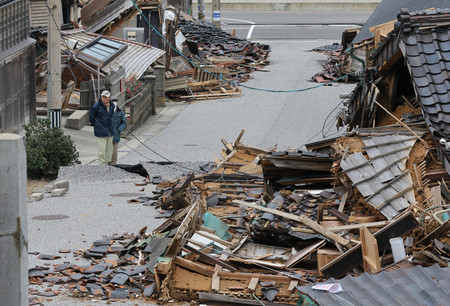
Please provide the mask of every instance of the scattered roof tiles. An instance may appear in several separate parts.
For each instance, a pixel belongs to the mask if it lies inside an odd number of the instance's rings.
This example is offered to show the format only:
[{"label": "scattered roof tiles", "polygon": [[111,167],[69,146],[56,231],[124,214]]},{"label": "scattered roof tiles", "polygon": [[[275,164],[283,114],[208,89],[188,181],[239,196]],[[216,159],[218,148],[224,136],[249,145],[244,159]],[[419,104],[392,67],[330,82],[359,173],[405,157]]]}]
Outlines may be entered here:
[{"label": "scattered roof tiles", "polygon": [[313,284],[301,287],[297,287],[300,291],[308,295],[312,298],[320,305],[413,305],[447,305],[450,294],[450,268],[441,268],[436,264],[430,267],[417,266],[410,269],[400,269],[389,272],[383,271],[377,274],[372,275],[365,273],[357,277],[347,276],[339,280],[332,278],[323,283],[340,283],[343,289],[342,293],[334,294],[324,291],[316,290],[312,289]]}]

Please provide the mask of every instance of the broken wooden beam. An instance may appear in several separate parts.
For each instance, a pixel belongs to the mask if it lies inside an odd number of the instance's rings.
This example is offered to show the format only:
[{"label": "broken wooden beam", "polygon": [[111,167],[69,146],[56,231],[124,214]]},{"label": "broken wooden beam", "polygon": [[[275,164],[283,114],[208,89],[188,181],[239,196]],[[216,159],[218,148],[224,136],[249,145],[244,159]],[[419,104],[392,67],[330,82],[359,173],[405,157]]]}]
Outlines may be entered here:
[{"label": "broken wooden beam", "polygon": [[301,223],[307,226],[316,232],[321,234],[330,239],[340,244],[349,248],[351,247],[350,241],[338,235],[326,228],[320,225],[316,222],[310,219],[304,215],[299,216],[287,213],[277,210],[268,208],[251,203],[249,203],[242,201],[236,200],[232,202],[234,203],[242,205],[267,212],[280,216],[284,218],[296,221]]},{"label": "broken wooden beam", "polygon": [[233,272],[237,270],[236,268],[220,260],[201,251],[196,249],[193,247],[187,244],[184,247],[188,250],[200,256],[200,258],[207,262],[211,264],[218,265]]},{"label": "broken wooden beam", "polygon": [[213,275],[214,273],[214,269],[206,265],[201,264],[194,262],[191,261],[178,256],[178,257],[175,258],[175,263],[178,265],[193,271],[209,277]]},{"label": "broken wooden beam", "polygon": [[[393,221],[377,232],[374,235],[377,241],[379,252],[390,246],[389,239],[393,237],[399,237],[406,234],[420,225],[410,211],[404,215]],[[344,275],[345,273],[361,264],[363,260],[361,248],[361,244],[358,244],[325,266],[320,270],[323,274],[332,277],[339,277]]]},{"label": "broken wooden beam", "polygon": [[421,240],[419,241],[418,245],[422,245],[425,246],[429,244],[433,239],[437,239],[447,234],[450,230],[450,220],[447,220],[447,221],[438,227],[433,231]]}]

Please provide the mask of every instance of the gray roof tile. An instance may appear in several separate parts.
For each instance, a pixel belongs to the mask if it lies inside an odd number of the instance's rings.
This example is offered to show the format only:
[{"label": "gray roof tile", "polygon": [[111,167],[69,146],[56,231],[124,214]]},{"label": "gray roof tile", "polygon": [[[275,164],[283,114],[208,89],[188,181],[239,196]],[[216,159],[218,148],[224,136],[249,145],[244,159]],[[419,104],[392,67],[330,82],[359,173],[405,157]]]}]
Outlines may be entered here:
[{"label": "gray roof tile", "polygon": [[420,96],[424,96],[427,97],[427,96],[431,96],[432,94],[431,90],[429,86],[422,87],[418,87],[417,85],[416,89]]},{"label": "gray roof tile", "polygon": [[415,81],[417,85],[417,86],[422,87],[428,86],[429,82],[428,78],[426,77],[418,77],[414,79],[416,80]]},{"label": "gray roof tile", "polygon": [[419,56],[420,54],[419,50],[417,45],[408,45],[407,50],[407,55],[410,56]]},{"label": "gray roof tile", "polygon": [[432,97],[423,97],[421,98],[422,106],[425,107],[434,106],[435,102],[434,98]]},{"label": "gray roof tile", "polygon": [[424,62],[430,65],[431,65],[439,63],[439,59],[437,53],[429,54],[422,53],[422,57],[423,56],[425,60]]},{"label": "gray roof tile", "polygon": [[412,65],[411,70],[412,68],[412,74],[417,77],[422,77],[426,75],[426,72],[424,67],[423,66],[413,67]]},{"label": "gray roof tile", "polygon": [[446,61],[450,61],[450,51],[441,51],[441,55],[443,60]]},{"label": "gray roof tile", "polygon": [[450,41],[440,41],[438,42],[439,46],[439,49],[442,51],[450,51]]},{"label": "gray roof tile", "polygon": [[446,84],[434,84],[434,88],[436,93],[443,95],[447,94],[449,89]]},{"label": "gray roof tile", "polygon": [[[444,79],[445,80],[442,74],[437,74],[433,75],[428,75],[428,76],[431,80],[433,83],[438,84],[444,83]],[[419,74],[418,77],[421,77]]]},{"label": "gray roof tile", "polygon": [[418,67],[422,66],[422,60],[420,56],[408,56],[408,60],[409,64],[413,67]]},{"label": "gray roof tile", "polygon": [[433,266],[425,268],[419,266],[409,269],[400,269],[389,272],[385,271],[372,275],[365,273],[357,277],[347,276],[339,280],[332,278],[324,283],[340,283],[343,289],[342,293],[333,294],[323,291],[313,290],[311,287],[315,284],[299,287],[300,291],[307,294],[311,297],[320,305],[349,305],[350,303],[356,305],[444,305],[448,304],[448,297],[450,293],[450,268],[440,268],[437,264]]},{"label": "gray roof tile", "polygon": [[435,54],[436,48],[434,44],[435,43],[421,43],[420,46],[422,50],[423,53],[428,54]]},{"label": "gray roof tile", "polygon": [[[436,38],[435,39],[439,41],[444,42],[449,41],[450,37],[449,38],[449,33],[446,31],[441,31],[437,30],[437,31],[432,32],[436,34]],[[433,34],[432,36],[434,36]]]}]

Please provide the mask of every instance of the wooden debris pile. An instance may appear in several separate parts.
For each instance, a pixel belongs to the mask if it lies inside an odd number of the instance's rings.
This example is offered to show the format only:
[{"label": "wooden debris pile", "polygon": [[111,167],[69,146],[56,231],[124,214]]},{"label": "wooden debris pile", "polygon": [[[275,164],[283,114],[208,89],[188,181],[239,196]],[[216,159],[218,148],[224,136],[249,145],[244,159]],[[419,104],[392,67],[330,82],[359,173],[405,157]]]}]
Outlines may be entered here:
[{"label": "wooden debris pile", "polygon": [[[77,254],[92,258],[92,265],[86,268],[69,265],[49,274],[40,267],[30,271],[30,281],[36,283],[49,282],[64,283],[77,296],[96,296],[109,299],[126,297],[146,299],[151,298],[165,304],[170,300],[220,304],[230,303],[280,305],[297,303],[299,287],[332,277],[338,278],[347,274],[376,273],[393,264],[404,268],[419,265],[428,266],[435,263],[447,267],[449,260],[449,227],[447,203],[450,199],[450,192],[442,179],[448,180],[432,155],[433,143],[429,135],[398,128],[394,134],[386,127],[361,130],[336,139],[328,154],[303,151],[275,152],[252,147],[241,143],[243,131],[232,144],[223,138],[224,149],[209,173],[202,175],[190,174],[171,181],[160,181],[154,193],[160,199],[155,203],[163,213],[171,211],[166,222],[149,234],[144,227],[137,235],[107,238],[95,242],[91,248]],[[406,252],[398,259],[390,241],[394,237],[401,237]],[[335,179],[331,181],[322,179],[325,172]],[[152,182],[148,177],[143,184]]]},{"label": "wooden debris pile", "polygon": [[242,90],[236,85],[248,80],[254,71],[267,71],[262,68],[269,64],[268,57],[271,48],[267,45],[256,43],[235,37],[219,29],[188,18],[184,15],[178,18],[178,21],[174,21],[176,28],[175,32],[186,40],[184,47],[184,53],[191,62],[181,57],[169,57],[167,67],[165,90],[169,97],[176,100],[180,99],[184,101],[214,99],[242,96]]}]

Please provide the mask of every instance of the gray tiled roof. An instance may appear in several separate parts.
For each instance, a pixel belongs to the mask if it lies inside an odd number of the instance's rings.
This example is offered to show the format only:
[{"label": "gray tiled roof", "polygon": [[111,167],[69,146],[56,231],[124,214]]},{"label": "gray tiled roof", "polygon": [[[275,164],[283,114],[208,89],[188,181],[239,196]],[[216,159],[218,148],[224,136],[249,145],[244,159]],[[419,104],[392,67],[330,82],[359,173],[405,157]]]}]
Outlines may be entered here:
[{"label": "gray tiled roof", "polygon": [[440,137],[450,138],[450,83],[449,78],[450,74],[450,8],[442,10],[434,10],[427,12],[409,13],[405,11],[398,17],[401,24],[403,34],[399,46],[406,59],[406,62],[413,80],[416,92],[420,99],[423,111],[428,125],[439,133]]},{"label": "gray tiled roof", "polygon": [[365,40],[371,37],[371,34],[368,28],[378,25],[397,19],[397,15],[402,8],[410,9],[408,10],[412,11],[416,11],[431,8],[445,8],[450,7],[450,0],[383,0],[374,11],[365,23],[363,27],[354,39],[352,43],[357,43],[361,41]]},{"label": "gray tiled roof", "polygon": [[342,293],[334,294],[323,291],[315,290],[311,288],[314,284],[301,287],[297,287],[300,291],[308,295],[312,298],[320,305],[362,305],[366,306],[371,305],[448,305],[448,298],[450,295],[450,268],[441,268],[437,264],[426,268],[419,266],[409,269],[400,269],[389,272],[383,271],[377,274],[372,275],[365,273],[357,277],[347,276],[339,280],[332,278],[323,283],[340,283],[343,289]]}]

